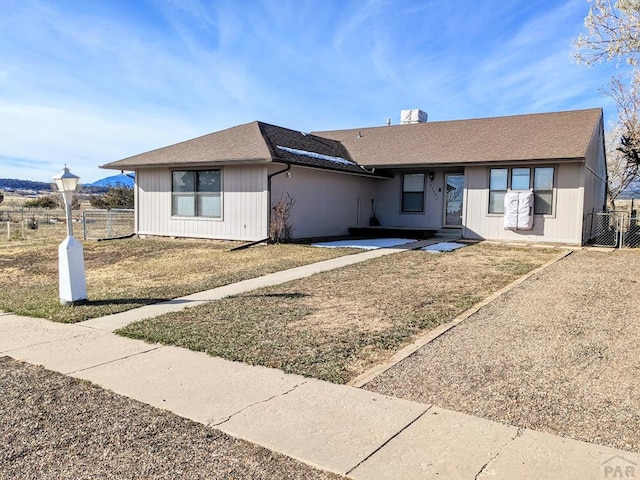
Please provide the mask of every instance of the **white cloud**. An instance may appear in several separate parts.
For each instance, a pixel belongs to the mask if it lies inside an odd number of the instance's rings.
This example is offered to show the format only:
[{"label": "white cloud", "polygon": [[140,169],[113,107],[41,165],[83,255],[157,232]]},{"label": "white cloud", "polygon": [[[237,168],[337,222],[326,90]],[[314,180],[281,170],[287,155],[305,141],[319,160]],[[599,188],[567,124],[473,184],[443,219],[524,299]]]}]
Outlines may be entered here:
[{"label": "white cloud", "polygon": [[250,3],[227,0],[154,0],[150,2],[86,2],[73,5],[59,0],[23,0],[7,6],[0,21],[0,90],[0,125],[2,169],[18,175],[27,162],[50,162],[56,174],[59,163],[79,164],[80,175],[92,180],[103,175],[96,165],[255,119],[308,131],[384,124],[388,116],[395,124],[401,108],[424,108],[433,120],[440,120],[608,105],[596,92],[609,78],[610,67],[587,69],[571,63],[571,41],[581,29],[589,5],[581,0],[562,2],[442,2],[369,0],[365,2],[282,0],[255,0]]}]

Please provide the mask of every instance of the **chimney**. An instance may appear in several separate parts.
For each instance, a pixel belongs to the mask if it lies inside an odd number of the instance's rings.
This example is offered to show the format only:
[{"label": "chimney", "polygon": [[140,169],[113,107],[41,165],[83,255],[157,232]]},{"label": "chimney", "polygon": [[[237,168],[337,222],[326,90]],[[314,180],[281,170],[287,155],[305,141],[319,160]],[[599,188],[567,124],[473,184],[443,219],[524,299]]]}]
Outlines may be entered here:
[{"label": "chimney", "polygon": [[427,113],[419,109],[412,109],[410,110],[401,110],[400,121],[401,124],[411,124],[427,122],[428,117]]}]

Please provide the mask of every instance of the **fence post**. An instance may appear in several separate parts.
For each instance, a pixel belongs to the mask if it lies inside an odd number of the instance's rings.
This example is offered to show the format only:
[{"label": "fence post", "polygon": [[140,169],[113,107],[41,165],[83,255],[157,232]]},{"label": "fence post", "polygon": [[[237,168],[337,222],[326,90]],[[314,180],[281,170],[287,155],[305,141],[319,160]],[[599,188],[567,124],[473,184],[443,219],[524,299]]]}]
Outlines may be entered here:
[{"label": "fence post", "polygon": [[112,213],[111,209],[107,209],[106,216],[107,216],[106,221],[106,234],[107,238],[111,237],[112,235]]}]

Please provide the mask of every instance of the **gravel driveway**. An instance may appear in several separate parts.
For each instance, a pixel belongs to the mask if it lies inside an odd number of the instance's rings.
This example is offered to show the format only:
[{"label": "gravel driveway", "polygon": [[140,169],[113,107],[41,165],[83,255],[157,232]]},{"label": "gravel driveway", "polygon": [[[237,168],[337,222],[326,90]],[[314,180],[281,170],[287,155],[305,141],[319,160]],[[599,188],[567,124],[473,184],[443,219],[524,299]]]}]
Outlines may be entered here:
[{"label": "gravel driveway", "polygon": [[324,472],[287,457],[183,418],[102,389],[91,384],[5,357],[0,357],[0,474],[0,479],[258,479],[338,480],[342,477]]},{"label": "gravel driveway", "polygon": [[640,451],[640,251],[616,251],[611,253],[586,250],[576,252],[524,282],[448,332],[363,387],[368,390],[443,407],[513,425],[631,451]]}]

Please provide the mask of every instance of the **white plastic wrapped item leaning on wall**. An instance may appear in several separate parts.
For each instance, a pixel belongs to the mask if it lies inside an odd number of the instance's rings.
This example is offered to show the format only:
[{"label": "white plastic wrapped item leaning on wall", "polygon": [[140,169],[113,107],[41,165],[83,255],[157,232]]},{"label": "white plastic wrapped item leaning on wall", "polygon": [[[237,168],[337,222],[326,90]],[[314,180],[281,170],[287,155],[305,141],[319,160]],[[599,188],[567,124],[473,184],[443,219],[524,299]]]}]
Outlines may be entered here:
[{"label": "white plastic wrapped item leaning on wall", "polygon": [[505,194],[504,203],[504,230],[531,230],[533,227],[534,197],[533,190],[528,191],[509,191]]}]

